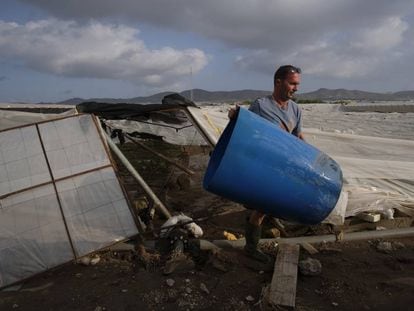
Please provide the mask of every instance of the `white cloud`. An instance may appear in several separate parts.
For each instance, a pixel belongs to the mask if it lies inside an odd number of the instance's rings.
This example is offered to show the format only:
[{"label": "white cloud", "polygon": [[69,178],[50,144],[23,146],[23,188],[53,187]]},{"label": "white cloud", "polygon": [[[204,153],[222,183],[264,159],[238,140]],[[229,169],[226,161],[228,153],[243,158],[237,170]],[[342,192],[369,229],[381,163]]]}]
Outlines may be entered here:
[{"label": "white cloud", "polygon": [[344,31],[351,29],[365,28],[372,24],[376,24],[384,18],[412,10],[412,4],[405,0],[334,0],[225,0],[211,0],[207,1],[179,0],[173,1],[161,0],[65,0],[65,6],[58,1],[39,0],[20,0],[39,7],[60,18],[85,20],[107,18],[122,18],[134,22],[140,22],[182,31],[189,31],[221,41],[231,46],[247,48],[265,48],[269,46],[277,47],[285,43],[300,44],[299,39],[310,41],[329,31]]},{"label": "white cloud", "polygon": [[381,24],[363,30],[357,34],[354,42],[350,44],[359,49],[372,51],[372,49],[389,50],[401,43],[403,39],[403,34],[409,27],[408,23],[402,21],[399,16],[394,16],[386,18]]},{"label": "white cloud", "polygon": [[[389,78],[394,75],[399,81],[411,79],[414,56],[413,50],[414,6],[410,0],[283,0],[211,0],[205,1],[183,0],[65,0],[65,6],[60,1],[40,0],[19,0],[28,3],[59,19],[77,21],[84,23],[91,19],[98,20],[102,23],[115,20],[131,25],[151,25],[161,32],[164,28],[174,32],[188,33],[200,40],[207,38],[221,44],[219,53],[239,54],[234,63],[241,69],[272,75],[275,66],[285,63],[290,63],[303,67],[304,73],[330,83],[337,78],[337,84],[354,79],[374,81],[385,79],[383,85],[389,86]],[[201,50],[189,50],[179,51],[167,48],[151,52],[137,37],[136,28],[99,25],[109,30],[106,36],[119,43],[120,57],[117,49],[109,50],[108,43],[102,44],[113,66],[101,66],[104,53],[92,50],[92,54],[84,55],[78,51],[70,52],[78,58],[70,62],[65,58],[56,64],[49,61],[51,68],[63,68],[65,74],[71,74],[71,68],[78,74],[86,75],[93,71],[98,76],[106,76],[122,79],[132,79],[148,85],[160,85],[168,79],[174,81],[173,74],[184,75],[188,70],[184,64],[186,58],[192,60],[194,74],[208,62],[206,55]],[[170,72],[170,62],[182,64],[171,69],[172,74],[167,78],[166,73]],[[88,29],[75,23],[71,28]],[[35,59],[26,57],[36,64],[42,63]],[[72,44],[64,49],[70,49],[76,40],[71,39]],[[88,44],[90,35],[81,44]],[[87,54],[91,49],[81,48]],[[59,40],[61,46],[65,40]],[[222,55],[215,55],[216,60]],[[122,60],[131,65],[127,66]]]},{"label": "white cloud", "polygon": [[[392,16],[385,19],[377,20],[357,29],[349,28],[338,29],[334,28],[320,34],[319,38],[311,42],[305,41],[300,45],[285,49],[284,53],[277,57],[278,63],[291,63],[305,68],[305,73],[322,77],[347,78],[367,77],[394,63],[400,63],[402,55],[408,59],[412,58],[412,53],[404,53],[407,49],[404,45],[410,35],[408,31],[410,25],[399,17]],[[249,53],[237,59],[237,63],[244,67],[261,71],[272,66],[275,56],[273,49],[264,49]]]},{"label": "white cloud", "polygon": [[204,52],[198,49],[191,49],[179,50],[167,47],[156,50],[148,49],[143,41],[138,39],[139,32],[137,29],[121,25],[105,24],[95,21],[84,24],[80,24],[74,21],[61,21],[54,19],[35,21],[24,24],[0,22],[0,56],[14,60],[38,71],[66,76],[96,78],[120,79],[151,87],[169,87],[179,83],[181,79],[188,79],[190,68],[196,73],[203,69],[208,61]]}]

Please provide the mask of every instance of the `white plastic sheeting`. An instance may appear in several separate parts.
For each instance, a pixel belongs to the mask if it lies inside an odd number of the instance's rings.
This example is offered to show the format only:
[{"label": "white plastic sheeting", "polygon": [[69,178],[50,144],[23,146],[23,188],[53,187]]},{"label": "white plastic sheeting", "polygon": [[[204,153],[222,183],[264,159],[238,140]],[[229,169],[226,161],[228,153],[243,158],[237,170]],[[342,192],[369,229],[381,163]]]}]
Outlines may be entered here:
[{"label": "white plastic sheeting", "polygon": [[5,286],[73,259],[73,254],[60,210],[55,191],[52,185],[46,185],[11,196],[1,200],[0,217],[0,287]]},{"label": "white plastic sheeting", "polygon": [[344,186],[343,191],[347,191],[347,206],[344,217],[352,216],[365,211],[380,211],[387,217],[391,217],[393,213],[389,210],[396,208],[405,213],[414,216],[414,141],[356,135],[321,132],[322,131],[307,129],[305,133],[308,142],[328,154],[338,162],[342,168],[344,179]]},{"label": "white plastic sheeting", "polygon": [[20,126],[33,123],[56,119],[61,117],[68,116],[76,114],[75,108],[71,108],[67,106],[52,106],[55,107],[60,107],[63,109],[67,108],[68,110],[62,113],[49,113],[51,114],[42,113],[28,112],[8,110],[2,110],[2,108],[12,109],[13,108],[31,108],[35,111],[37,107],[39,110],[49,106],[43,105],[24,105],[12,104],[8,105],[0,103],[0,130],[2,130]]},{"label": "white plastic sheeting", "polygon": [[39,124],[40,132],[46,153],[54,178],[57,179],[67,176],[72,175],[98,167],[111,164],[101,141],[95,125],[90,115],[84,115],[82,116],[62,119],[58,121],[55,121]]},{"label": "white plastic sheeting", "polygon": [[112,168],[106,168],[97,171],[81,175],[60,181],[56,184],[64,215],[67,223],[70,236],[73,242],[75,251],[79,257],[101,248],[113,242],[122,240],[137,233],[133,219],[118,181],[114,173]]},{"label": "white plastic sheeting", "polygon": [[138,233],[126,200],[91,115],[80,115],[0,132],[0,288],[94,251]]}]

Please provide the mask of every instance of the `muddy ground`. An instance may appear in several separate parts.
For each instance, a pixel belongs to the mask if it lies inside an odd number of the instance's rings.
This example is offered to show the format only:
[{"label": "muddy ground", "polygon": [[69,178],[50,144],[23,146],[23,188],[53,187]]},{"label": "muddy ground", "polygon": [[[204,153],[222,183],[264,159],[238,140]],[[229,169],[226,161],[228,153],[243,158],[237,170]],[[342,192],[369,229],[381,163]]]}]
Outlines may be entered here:
[{"label": "muddy ground", "polygon": [[[273,268],[258,266],[244,256],[241,249],[223,249],[219,251],[202,250],[196,263],[187,252],[188,260],[184,261],[169,275],[163,274],[168,254],[150,248],[135,250],[131,241],[121,249],[104,250],[96,253],[97,263],[69,263],[31,278],[23,283],[0,292],[0,310],[206,310],[267,310],[268,306],[263,298],[263,289],[272,281]],[[370,240],[347,242],[342,241],[314,244],[319,253],[312,255],[302,248],[300,252],[300,261],[309,257],[319,260],[322,266],[321,272],[313,277],[298,273],[296,300],[296,310],[410,310],[414,301],[414,240],[410,237],[396,239]],[[224,239],[223,232],[228,230],[238,238],[243,238],[243,223],[248,212],[241,206],[205,192],[201,186],[202,173],[208,160],[208,148],[168,148],[168,155],[196,172],[191,178],[186,177],[181,171],[163,163],[141,150],[140,157],[135,156],[136,150],[128,144],[124,150],[170,210],[175,213],[181,212],[195,219],[205,232],[203,238],[209,240]],[[329,226],[303,226],[282,222],[285,230],[274,230],[273,234],[290,237],[333,233],[336,229]],[[120,166],[120,175],[132,202],[139,201],[143,193]],[[148,231],[145,235],[146,240],[156,241],[159,233],[158,228],[166,220],[157,214],[153,222],[154,231]],[[277,255],[276,243],[262,245],[264,251],[273,256]],[[347,226],[364,228],[364,223],[353,224],[353,220],[347,220]],[[275,224],[268,219],[265,235]],[[403,217],[405,226],[411,225],[412,221]],[[367,225],[371,229],[376,229],[371,225]]]}]

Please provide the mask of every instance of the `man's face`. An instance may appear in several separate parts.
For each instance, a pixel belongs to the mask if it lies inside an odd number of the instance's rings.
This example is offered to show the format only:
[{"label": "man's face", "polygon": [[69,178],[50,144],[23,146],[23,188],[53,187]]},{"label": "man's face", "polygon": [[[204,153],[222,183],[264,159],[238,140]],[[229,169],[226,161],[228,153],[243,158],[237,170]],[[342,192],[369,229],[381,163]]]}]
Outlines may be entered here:
[{"label": "man's face", "polygon": [[280,88],[280,92],[282,99],[286,100],[291,99],[293,98],[294,94],[298,89],[299,83],[300,85],[300,80],[301,78],[299,73],[289,73],[286,78],[286,79],[281,80],[277,80],[277,85],[275,86]]}]

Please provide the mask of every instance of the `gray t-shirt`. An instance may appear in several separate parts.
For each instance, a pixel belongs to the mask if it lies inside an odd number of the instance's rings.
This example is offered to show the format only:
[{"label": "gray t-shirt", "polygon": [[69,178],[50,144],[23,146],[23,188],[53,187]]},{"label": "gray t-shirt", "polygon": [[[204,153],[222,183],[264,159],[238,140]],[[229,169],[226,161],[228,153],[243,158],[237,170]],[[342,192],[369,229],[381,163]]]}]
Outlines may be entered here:
[{"label": "gray t-shirt", "polygon": [[301,133],[302,121],[301,110],[299,106],[293,101],[289,99],[286,109],[282,109],[273,99],[271,95],[257,99],[250,105],[249,110],[255,113],[271,122],[279,125],[283,129],[296,136],[297,136]]}]

